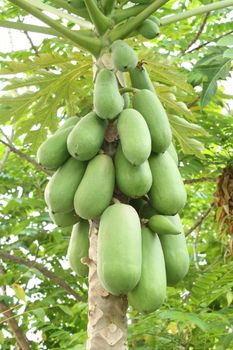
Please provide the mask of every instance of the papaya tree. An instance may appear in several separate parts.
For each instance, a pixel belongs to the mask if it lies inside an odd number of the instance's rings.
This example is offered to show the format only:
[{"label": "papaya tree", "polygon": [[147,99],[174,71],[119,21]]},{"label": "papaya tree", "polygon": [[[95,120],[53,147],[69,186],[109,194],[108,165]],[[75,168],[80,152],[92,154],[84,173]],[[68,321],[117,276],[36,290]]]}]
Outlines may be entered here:
[{"label": "papaya tree", "polygon": [[[18,89],[16,96],[10,96],[3,99],[3,111],[6,124],[9,116],[18,129],[31,128],[30,134],[23,139],[26,147],[32,143],[37,153],[37,161],[25,157],[50,178],[45,187],[44,195],[51,222],[65,230],[73,226],[68,249],[69,263],[75,273],[85,279],[88,274],[88,317],[86,349],[128,349],[127,332],[127,312],[153,313],[165,302],[166,286],[173,286],[184,278],[189,268],[189,255],[179,214],[186,204],[186,190],[178,167],[179,163],[175,145],[185,154],[194,154],[202,158],[202,137],[207,136],[205,129],[194,123],[192,113],[181,100],[186,101],[187,93],[182,90],[183,83],[191,97],[195,95],[194,89],[186,82],[180,82],[180,101],[176,106],[180,112],[179,116],[173,114],[174,92],[162,74],[157,79],[156,60],[152,48],[145,49],[141,58],[138,37],[147,42],[155,42],[160,34],[166,33],[166,26],[190,18],[205,15],[205,21],[211,12],[233,6],[233,1],[227,0],[212,3],[184,11],[171,9],[167,0],[145,1],[79,0],[65,1],[10,0],[9,17],[17,11],[19,19],[30,14],[48,26],[1,20],[1,26],[29,32],[41,33],[55,37],[58,45],[69,48],[60,55],[55,52],[43,60],[42,56],[46,53],[46,45],[40,50],[35,50],[36,58],[33,62],[29,55],[15,64],[6,64],[5,74],[32,71],[32,76],[24,80],[17,78],[11,82],[10,89]],[[218,57],[224,68],[220,70],[211,59],[215,53],[199,62],[189,78],[194,87],[196,82],[204,83],[200,103],[204,108],[217,90],[217,80],[226,78],[230,71],[232,52],[227,43]],[[31,349],[30,344],[18,333],[18,344],[23,349]],[[39,86],[36,92],[29,89],[25,96],[20,89],[27,86]],[[59,88],[50,93],[50,86],[45,84],[46,79]],[[213,74],[207,72],[207,64],[217,70],[213,82]],[[59,123],[59,107],[65,116],[65,122]],[[6,147],[20,153],[8,140]],[[169,64],[162,60],[159,64],[169,70]],[[66,290],[79,300],[79,296],[65,286]],[[15,282],[15,289],[22,298],[20,287]],[[130,347],[141,349],[138,340]],[[78,97],[80,81],[84,90]],[[27,116],[20,125],[19,120],[26,112]],[[231,175],[231,167],[227,166],[227,176]],[[185,128],[189,130],[184,138],[182,133]],[[48,13],[60,17],[56,21]],[[86,59],[85,63],[79,64],[81,57]],[[44,110],[49,110],[44,121]],[[182,117],[187,114],[190,122]],[[52,134],[47,138],[48,128]]]}]

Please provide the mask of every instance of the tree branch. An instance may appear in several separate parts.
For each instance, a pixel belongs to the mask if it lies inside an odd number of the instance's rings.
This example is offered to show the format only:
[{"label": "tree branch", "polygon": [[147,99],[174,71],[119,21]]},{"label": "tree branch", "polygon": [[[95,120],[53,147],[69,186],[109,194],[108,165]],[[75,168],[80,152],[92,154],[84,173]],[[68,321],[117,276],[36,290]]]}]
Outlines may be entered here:
[{"label": "tree branch", "polygon": [[9,260],[17,264],[24,265],[30,268],[34,268],[41,272],[42,274],[53,282],[60,287],[68,292],[69,294],[74,296],[77,301],[82,301],[83,299],[75,290],[68,285],[68,283],[54,273],[54,272],[50,271],[41,264],[37,263],[38,262],[28,260],[15,255],[12,255],[1,250],[0,251],[0,258],[3,259]]},{"label": "tree branch", "polygon": [[217,178],[207,177],[202,177],[200,178],[188,179],[184,180],[185,185],[186,184],[190,184],[202,182],[216,182],[217,180]]},{"label": "tree branch", "polygon": [[0,20],[0,27],[8,28],[13,29],[33,32],[50,35],[55,36],[60,36],[60,33],[53,29],[48,27],[41,26],[29,24],[18,22],[8,21],[4,20]]},{"label": "tree branch", "polygon": [[97,31],[100,35],[105,33],[110,26],[111,25],[111,21],[110,18],[104,15],[97,5],[96,1],[94,0],[84,0],[84,2],[88,11],[89,15],[91,19],[94,24]]},{"label": "tree branch", "polygon": [[128,19],[129,17],[133,17],[137,15],[145,9],[147,5],[134,5],[136,6],[132,6],[125,9],[116,9],[113,14],[112,17],[115,23],[119,23],[123,21],[124,20]]},{"label": "tree branch", "polygon": [[214,205],[214,202],[212,202],[209,206],[209,208],[203,213],[192,227],[187,231],[185,235],[187,236],[193,232],[198,226],[200,226],[209,214],[211,211]]},{"label": "tree branch", "polygon": [[189,49],[198,39],[203,31],[206,24],[208,18],[210,14],[210,12],[207,12],[204,17],[203,21],[193,39],[185,50],[182,51],[182,53],[184,53],[189,50]]},{"label": "tree branch", "polygon": [[36,56],[39,56],[39,52],[37,48],[34,44],[30,36],[27,31],[24,31],[24,33],[26,36],[30,44],[32,49],[34,50]]}]

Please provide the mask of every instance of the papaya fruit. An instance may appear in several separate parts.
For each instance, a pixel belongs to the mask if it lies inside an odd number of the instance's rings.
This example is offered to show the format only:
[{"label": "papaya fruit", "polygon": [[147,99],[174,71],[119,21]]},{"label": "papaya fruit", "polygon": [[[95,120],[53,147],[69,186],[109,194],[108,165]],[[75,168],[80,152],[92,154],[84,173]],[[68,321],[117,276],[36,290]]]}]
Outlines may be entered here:
[{"label": "papaya fruit", "polygon": [[144,21],[143,22],[138,28],[138,33],[142,35],[144,38],[149,39],[153,39],[160,33],[160,29],[157,23],[156,23],[152,20],[148,18]]},{"label": "papaya fruit", "polygon": [[141,233],[140,220],[137,213],[134,208],[129,205],[118,203],[108,207],[101,216],[97,244],[97,273],[103,287],[112,294],[117,296],[119,295],[126,294],[136,286],[140,278],[141,272]]},{"label": "papaya fruit", "polygon": [[171,141],[171,143],[167,149],[167,150],[177,166],[178,166],[179,161],[178,159],[178,155],[175,148],[173,143]]},{"label": "papaya fruit", "polygon": [[71,157],[65,162],[63,166],[58,169],[53,175],[49,181],[46,187],[45,194],[45,200],[47,204],[53,212],[57,213],[61,212],[64,213],[72,211],[74,208],[73,202],[75,193],[81,181],[85,171],[86,167],[86,163],[77,160]]},{"label": "papaya fruit", "polygon": [[67,148],[67,138],[69,134],[73,128],[73,126],[69,126],[71,127],[66,128],[58,133],[56,133],[41,144],[37,152],[37,157],[38,163],[42,165],[44,167],[50,170],[56,170],[65,163],[65,162],[70,156],[70,155]]},{"label": "papaya fruit", "polygon": [[122,72],[125,72],[136,67],[138,61],[137,56],[134,51],[127,43],[122,40],[116,40],[112,45],[111,47],[112,51],[112,56],[113,64],[116,70],[118,70]]},{"label": "papaya fruit", "polygon": [[155,23],[159,26],[160,26],[161,22],[160,21],[157,17],[153,16],[150,16],[149,19]]},{"label": "papaya fruit", "polygon": [[151,134],[152,146],[152,150],[156,153],[162,153],[167,149],[171,142],[172,138],[172,134],[170,126],[167,115],[163,107],[156,94],[148,90],[140,90],[134,95],[133,100],[133,107],[140,112],[146,121]]},{"label": "papaya fruit", "polygon": [[79,220],[81,221],[74,225],[72,231],[69,243],[67,254],[67,256],[70,266],[74,272],[78,275],[82,277],[87,277],[88,275],[88,267],[87,265],[82,263],[81,260],[83,258],[88,257],[89,253],[89,222],[85,220]]},{"label": "papaya fruit", "polygon": [[73,126],[73,127],[77,124],[80,119],[79,117],[73,116],[74,117],[70,117],[66,119],[62,126],[60,126],[58,130],[54,133],[56,134],[65,129],[71,126]]},{"label": "papaya fruit", "polygon": [[129,162],[134,165],[140,165],[148,159],[151,152],[151,138],[149,129],[145,120],[141,114],[137,110],[130,108],[123,110],[119,116],[117,126],[122,147],[123,154]]},{"label": "papaya fruit", "polygon": [[157,215],[159,214],[155,215],[154,215],[149,219],[148,226],[152,231],[160,235],[167,235],[165,234],[173,235],[177,235],[181,233],[181,232],[180,228],[171,221],[168,217],[161,215]]},{"label": "papaya fruit", "polygon": [[129,71],[132,87],[139,89],[145,89],[149,90],[154,93],[155,93],[155,90],[153,84],[145,67],[141,66],[142,65],[137,65],[137,67]]},{"label": "papaya fruit", "polygon": [[115,181],[115,173],[112,158],[105,154],[101,154],[96,156],[91,160],[89,162],[86,170],[77,190],[75,194],[74,201],[74,207],[77,214],[84,219],[92,219],[102,214],[111,201],[113,193]]},{"label": "papaya fruit", "polygon": [[92,158],[96,155],[100,148],[103,142],[104,138],[105,131],[107,126],[107,121],[99,118],[94,112],[90,112],[80,120],[76,126],[72,130],[67,139],[67,147],[69,152],[71,156],[79,160],[84,161],[88,160]]},{"label": "papaya fruit", "polygon": [[145,161],[142,165],[137,166],[132,165],[125,157],[122,151],[121,145],[119,143],[115,158],[115,163],[116,179],[117,185],[121,192],[128,196],[132,198],[137,198],[142,196],[146,194],[150,190],[152,183],[152,176],[150,168],[148,161]]},{"label": "papaya fruit", "polygon": [[150,202],[152,206],[159,214],[168,215],[173,215],[177,214],[179,210],[183,208],[186,202],[186,191],[179,171],[175,163],[168,152],[163,153],[165,154],[152,155],[149,160],[151,170],[153,179],[152,186],[149,193]]},{"label": "papaya fruit", "polygon": [[156,210],[146,201],[145,201],[143,205],[141,207],[139,211],[139,214],[140,218],[145,219],[149,219],[153,216],[157,214]]},{"label": "papaya fruit", "polygon": [[159,237],[155,234],[149,229],[143,226],[142,231],[142,266],[141,277],[138,284],[133,290],[128,293],[128,298],[129,304],[137,310],[141,312],[152,312],[159,308],[163,303],[166,296],[166,275],[164,258],[162,249]]},{"label": "papaya fruit", "polygon": [[80,217],[76,215],[75,211],[73,210],[69,212],[65,213],[52,213],[52,212],[49,208],[49,215],[54,224],[55,224],[58,226],[64,228],[62,227],[72,226],[78,222],[80,221]]},{"label": "papaya fruit", "polygon": [[173,217],[168,217],[180,230],[182,234],[176,235],[161,235],[159,236],[163,251],[164,255],[166,269],[167,283],[168,286],[173,286],[185,277],[188,272],[190,263],[189,258],[185,237],[183,230],[181,220],[178,214]]},{"label": "papaya fruit", "polygon": [[124,105],[123,99],[119,92],[117,80],[115,74],[111,71],[107,69],[103,68],[97,74],[97,75],[94,87],[94,109],[96,113],[100,118],[105,119],[109,119],[111,120],[117,117],[122,110]]}]

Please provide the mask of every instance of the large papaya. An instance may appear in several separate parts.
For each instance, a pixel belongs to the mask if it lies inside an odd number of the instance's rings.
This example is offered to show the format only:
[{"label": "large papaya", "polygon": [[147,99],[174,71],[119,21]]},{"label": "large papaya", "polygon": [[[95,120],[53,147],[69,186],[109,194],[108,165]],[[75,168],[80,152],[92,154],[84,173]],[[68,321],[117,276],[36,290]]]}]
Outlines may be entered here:
[{"label": "large papaya", "polygon": [[178,155],[175,148],[173,143],[171,141],[171,143],[167,149],[167,150],[177,166],[178,166],[179,161],[178,159]]},{"label": "large papaya", "polygon": [[102,214],[111,201],[113,193],[115,180],[115,173],[113,163],[111,157],[105,154],[101,154],[94,157],[88,164],[87,168],[80,184],[75,194],[74,201],[74,207],[77,214],[81,217],[85,219],[92,219]]},{"label": "large papaya", "polygon": [[75,224],[80,221],[80,217],[76,214],[74,210],[71,211],[66,213],[52,213],[52,212],[49,208],[49,215],[54,224],[55,224],[58,226],[63,228],[64,227],[71,226]]},{"label": "large papaya", "polygon": [[143,226],[142,231],[142,266],[141,277],[136,287],[128,294],[128,298],[129,304],[139,311],[144,312],[152,312],[159,308],[162,304],[166,296],[166,275],[164,258],[162,249],[160,241],[157,235],[147,228]]},{"label": "large papaya", "polygon": [[141,114],[137,110],[130,108],[123,110],[120,115],[118,121],[117,126],[121,142],[122,148],[124,155],[128,161],[134,165],[139,165],[145,162],[148,158],[151,152],[151,138],[149,129],[145,120]]},{"label": "large papaya", "polygon": [[137,64],[137,56],[134,51],[127,43],[122,40],[116,40],[112,45],[112,58],[114,67],[118,70],[123,72],[135,68]]},{"label": "large papaya", "polygon": [[160,235],[167,235],[165,234],[173,235],[177,235],[181,233],[180,227],[179,227],[174,223],[166,216],[155,214],[157,215],[154,215],[149,219],[148,226],[152,231]]},{"label": "large papaya", "polygon": [[56,171],[51,178],[46,187],[45,194],[45,201],[52,211],[56,213],[63,212],[63,213],[68,212],[74,209],[74,205],[73,202],[75,193],[80,183],[85,171],[86,167],[86,163],[77,160],[71,157],[65,163],[65,164]]},{"label": "large papaya", "polygon": [[156,211],[161,214],[166,215],[173,215],[177,214],[179,210],[183,208],[186,202],[186,191],[179,171],[175,163],[168,152],[163,153],[165,154],[152,155],[149,160],[153,180],[151,190],[150,188],[149,196],[151,204]]},{"label": "large papaya", "polygon": [[79,117],[73,116],[74,117],[70,117],[66,119],[62,126],[60,126],[58,130],[54,133],[56,134],[65,129],[72,126],[74,127],[78,122],[80,119]]},{"label": "large papaya", "polygon": [[98,116],[103,119],[109,119],[111,120],[117,117],[118,114],[122,111],[124,104],[123,99],[119,92],[117,80],[115,74],[111,71],[107,69],[103,68],[97,74],[97,75],[94,87],[94,109]]},{"label": "large papaya", "polygon": [[41,144],[37,152],[37,157],[39,165],[40,164],[44,167],[50,170],[56,170],[65,163],[65,162],[70,156],[70,155],[67,148],[67,138],[69,134],[73,128],[73,126],[69,126],[71,127],[66,128],[58,133],[56,133]]},{"label": "large papaya", "polygon": [[142,24],[138,27],[138,33],[140,34],[147,39],[153,39],[160,33],[160,29],[157,23],[156,23],[152,20],[148,18],[149,19],[144,20]]},{"label": "large papaya", "polygon": [[163,152],[167,149],[171,142],[172,138],[172,134],[170,126],[167,115],[163,107],[156,94],[148,90],[140,90],[134,95],[133,102],[133,107],[140,112],[146,121],[151,134],[152,144],[152,149],[155,153],[159,153]]},{"label": "large papaya", "polygon": [[186,243],[185,236],[183,230],[181,221],[179,215],[169,218],[175,225],[179,227],[181,234],[177,235],[161,235],[159,236],[161,243],[164,255],[166,269],[167,281],[168,286],[172,286],[179,282],[179,281],[183,279],[188,272],[189,268],[189,256]]},{"label": "large papaya", "polygon": [[115,158],[115,163],[116,179],[117,185],[121,192],[130,197],[135,198],[140,197],[146,194],[150,190],[152,183],[152,176],[150,168],[148,161],[146,161],[142,164],[138,166],[132,165],[125,157],[122,151],[121,145],[119,143]]},{"label": "large papaya", "polygon": [[130,70],[130,76],[131,82],[133,87],[139,89],[145,89],[149,90],[154,93],[155,93],[155,90],[152,82],[146,69],[146,68],[141,65],[137,64],[136,68]]},{"label": "large papaya", "polygon": [[97,271],[100,281],[106,290],[115,295],[126,294],[136,286],[140,278],[141,272],[141,230],[139,218],[134,208],[129,205],[118,203],[108,207],[101,216],[98,236],[97,249]]},{"label": "large papaya", "polygon": [[80,220],[80,222],[73,226],[73,227],[68,248],[67,255],[70,266],[74,272],[78,275],[82,277],[86,277],[88,274],[88,267],[87,265],[82,263],[80,259],[88,257],[89,249],[89,225],[88,221],[84,220]]},{"label": "large papaya", "polygon": [[94,112],[90,112],[78,122],[78,123],[73,129],[69,135],[67,139],[67,145],[69,153],[75,158],[82,161],[88,160],[94,157],[97,153],[102,145],[107,124],[106,120],[100,119]]}]

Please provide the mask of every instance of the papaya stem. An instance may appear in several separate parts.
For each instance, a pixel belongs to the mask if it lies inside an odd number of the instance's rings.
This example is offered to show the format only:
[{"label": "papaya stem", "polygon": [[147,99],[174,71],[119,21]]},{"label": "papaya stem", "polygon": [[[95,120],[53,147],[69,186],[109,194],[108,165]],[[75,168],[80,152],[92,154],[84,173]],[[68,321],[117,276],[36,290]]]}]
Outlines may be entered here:
[{"label": "papaya stem", "polygon": [[40,33],[49,35],[58,36],[61,34],[55,30],[54,29],[42,26],[33,25],[20,22],[16,22],[10,21],[0,20],[0,27],[10,28],[13,29],[25,31],[32,32]]},{"label": "papaya stem", "polygon": [[52,3],[53,4],[51,5],[57,8],[61,8],[65,9],[71,13],[75,14],[88,20],[90,20],[90,18],[86,8],[85,7],[78,9],[80,8],[75,8],[69,5],[67,1],[63,0],[52,0],[48,2]]},{"label": "papaya stem", "polygon": [[105,33],[107,29],[111,26],[111,19],[104,15],[97,5],[96,1],[94,0],[84,0],[86,6],[90,17],[97,31],[100,35]]},{"label": "papaya stem", "polygon": [[125,93],[129,93],[127,92],[132,93],[137,93],[135,92],[139,91],[139,89],[127,87],[123,88],[120,88],[119,90],[121,94]]},{"label": "papaya stem", "polygon": [[104,13],[109,15],[109,13],[110,15],[115,5],[116,1],[117,0],[102,0],[102,4],[104,11]]},{"label": "papaya stem", "polygon": [[128,17],[133,17],[137,15],[144,10],[147,6],[145,5],[137,5],[124,9],[119,9],[115,10],[113,15],[112,17],[115,23],[119,23],[124,20],[130,18]]}]

